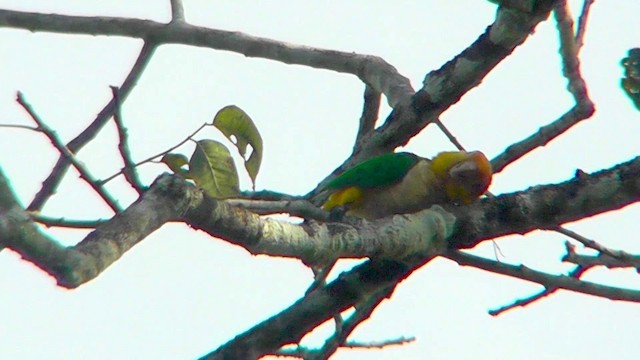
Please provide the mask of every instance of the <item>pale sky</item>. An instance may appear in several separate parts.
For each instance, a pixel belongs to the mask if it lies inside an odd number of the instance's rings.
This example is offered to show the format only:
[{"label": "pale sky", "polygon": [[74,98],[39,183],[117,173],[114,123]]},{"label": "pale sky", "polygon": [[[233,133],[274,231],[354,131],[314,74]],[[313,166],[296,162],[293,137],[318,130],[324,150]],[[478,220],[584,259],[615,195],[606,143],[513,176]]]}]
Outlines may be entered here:
[{"label": "pale sky", "polygon": [[[96,279],[72,291],[56,288],[54,280],[9,250],[0,251],[0,359],[192,359],[205,354],[298,300],[312,281],[312,272],[296,260],[250,255],[244,250],[181,225],[169,224],[149,236]],[[123,109],[123,118],[128,128],[134,156],[138,161],[178,143],[225,105],[237,104],[253,118],[264,139],[264,159],[256,187],[299,195],[308,192],[350,154],[360,115],[364,86],[357,77],[209,49],[169,45],[159,48]],[[418,341],[381,350],[340,350],[332,359],[636,359],[640,350],[635,330],[640,320],[640,306],[562,291],[523,309],[516,309],[494,318],[486,312],[538,291],[539,285],[457,265],[447,260],[436,260],[411,275],[350,338],[368,342],[414,335]],[[220,29],[233,30],[293,43],[381,56],[419,87],[426,73],[437,68],[471,44],[494,19],[495,5],[479,0],[382,2],[210,1],[185,1],[186,18],[190,23]],[[500,194],[570,179],[578,168],[588,173],[613,166],[640,154],[640,115],[618,85],[623,71],[619,63],[629,48],[640,47],[638,0],[594,3],[582,55],[583,72],[598,112],[595,116],[496,175],[490,191]],[[1,28],[0,39],[0,123],[33,125],[14,99],[20,90],[42,117],[67,142],[83,129],[111,97],[109,85],[120,85],[136,57],[142,42],[133,39],[39,33]],[[565,113],[572,105],[561,70],[556,28],[552,18],[538,27],[533,36],[441,118],[466,148],[482,150],[490,158]],[[58,156],[43,135],[25,130],[0,128],[0,165],[23,203],[29,203]],[[170,15],[168,1],[104,2],[0,0],[1,9],[81,15],[136,17],[166,22]],[[555,233],[537,232],[498,240],[505,262],[525,265],[547,272],[567,271],[572,265],[560,263],[566,238]],[[640,208],[636,205],[566,226],[608,246],[640,254],[640,243],[636,241]],[[72,171],[42,213],[53,216],[86,219],[110,216],[107,208]],[[99,178],[108,177],[120,167],[115,129],[111,123],[78,155]],[[426,156],[454,148],[435,127],[429,126],[404,149]],[[640,289],[640,278],[634,271],[591,270],[584,279]],[[47,232],[70,246],[84,237],[83,231],[52,229]],[[120,179],[108,186],[126,205],[135,199],[135,193]],[[167,170],[161,165],[146,165],[140,169],[146,183]],[[332,328],[325,326],[304,343],[318,346]],[[488,241],[473,252],[493,258],[493,246]],[[224,139],[211,128],[198,137]],[[335,273],[349,269],[355,261],[344,261]],[[241,172],[241,187],[249,189],[248,177]],[[385,104],[379,114],[383,120],[390,110]],[[578,12],[580,1],[572,1],[574,13]],[[180,150],[189,156],[192,148],[187,145]]]}]

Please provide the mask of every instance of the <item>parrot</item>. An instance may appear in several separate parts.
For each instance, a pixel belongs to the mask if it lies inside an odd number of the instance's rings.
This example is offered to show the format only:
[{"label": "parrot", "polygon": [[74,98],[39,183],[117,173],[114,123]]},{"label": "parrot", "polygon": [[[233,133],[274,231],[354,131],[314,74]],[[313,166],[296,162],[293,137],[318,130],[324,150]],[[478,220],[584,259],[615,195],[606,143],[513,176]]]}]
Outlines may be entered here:
[{"label": "parrot", "polygon": [[370,220],[382,218],[395,214],[412,213],[436,204],[450,203],[464,205],[471,203],[487,191],[492,179],[492,165],[481,151],[450,151],[439,153],[431,160],[407,152],[389,153],[374,157],[356,165],[329,182],[326,187],[331,193],[322,208],[330,212],[338,208],[346,209],[346,214]]}]

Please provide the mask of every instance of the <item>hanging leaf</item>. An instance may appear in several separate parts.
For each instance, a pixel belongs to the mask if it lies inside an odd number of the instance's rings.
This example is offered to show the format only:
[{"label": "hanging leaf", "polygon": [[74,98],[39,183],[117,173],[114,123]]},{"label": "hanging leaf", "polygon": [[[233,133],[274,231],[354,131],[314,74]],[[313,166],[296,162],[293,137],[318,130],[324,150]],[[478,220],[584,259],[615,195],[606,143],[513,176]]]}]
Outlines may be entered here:
[{"label": "hanging leaf", "polygon": [[[213,125],[221,131],[228,139],[234,143],[238,151],[245,161],[245,167],[252,181],[254,191],[255,189],[255,181],[260,168],[263,150],[263,142],[260,134],[251,118],[241,109],[234,105],[230,105],[221,109],[214,117]],[[251,145],[252,149],[252,153],[248,159],[246,157],[247,145]]]},{"label": "hanging leaf", "polygon": [[165,164],[175,173],[185,178],[189,178],[188,168],[185,168],[185,165],[188,165],[188,160],[186,156],[182,154],[168,153],[162,157],[160,161]]},{"label": "hanging leaf", "polygon": [[237,171],[228,149],[222,144],[213,140],[201,140],[196,142],[196,147],[189,163],[190,167],[189,173],[194,182],[199,186],[204,189],[209,196],[216,198],[225,198],[234,196],[239,194],[239,183]]},{"label": "hanging leaf", "polygon": [[625,77],[621,79],[621,85],[623,89],[632,101],[638,110],[640,110],[640,48],[629,49],[628,56],[621,61],[622,66],[625,68]]}]

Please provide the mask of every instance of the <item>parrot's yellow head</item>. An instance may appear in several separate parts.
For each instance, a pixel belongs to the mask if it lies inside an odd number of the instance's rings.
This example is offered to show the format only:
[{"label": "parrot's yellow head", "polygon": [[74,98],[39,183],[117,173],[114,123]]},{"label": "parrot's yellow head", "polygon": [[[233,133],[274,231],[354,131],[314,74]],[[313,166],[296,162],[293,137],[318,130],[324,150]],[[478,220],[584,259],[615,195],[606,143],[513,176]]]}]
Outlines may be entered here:
[{"label": "parrot's yellow head", "polygon": [[435,174],[443,183],[448,197],[451,202],[462,204],[468,204],[474,201],[487,191],[492,179],[492,171],[491,164],[483,153],[478,151],[469,152],[459,151],[454,152],[443,152],[438,154],[432,161],[432,168]]}]

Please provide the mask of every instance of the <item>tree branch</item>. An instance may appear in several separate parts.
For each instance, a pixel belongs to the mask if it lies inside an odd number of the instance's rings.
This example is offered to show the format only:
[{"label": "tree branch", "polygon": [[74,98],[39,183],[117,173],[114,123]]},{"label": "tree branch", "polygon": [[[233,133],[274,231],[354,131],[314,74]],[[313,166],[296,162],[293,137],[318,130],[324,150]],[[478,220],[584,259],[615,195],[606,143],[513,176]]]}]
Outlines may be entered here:
[{"label": "tree branch", "polygon": [[16,100],[23,108],[37,125],[39,130],[46,135],[52,144],[68,162],[70,162],[79,173],[81,178],[96,192],[116,214],[122,210],[116,199],[115,200],[93,176],[84,165],[79,162],[71,151],[67,148],[54,131],[50,128],[44,122],[35,112],[29,103],[24,98],[23,94],[18,92]]},{"label": "tree branch", "polygon": [[573,263],[583,267],[604,266],[608,268],[635,268],[640,271],[640,256],[627,253],[623,251],[615,251],[612,253],[619,253],[619,256],[613,256],[607,253],[602,253],[595,255],[587,255],[579,254],[575,251],[575,247],[568,242],[565,244],[567,251],[566,255],[562,257],[562,261]]},{"label": "tree branch", "polygon": [[459,251],[449,251],[444,256],[464,266],[471,266],[488,271],[534,282],[541,284],[548,289],[564,289],[586,294],[607,298],[613,300],[619,300],[635,302],[640,302],[640,290],[627,289],[603,285],[577,279],[564,275],[555,275],[537,271],[522,265],[512,265],[480,257]]},{"label": "tree branch", "polygon": [[[116,125],[119,140],[118,147],[124,165],[122,172],[125,178],[129,183],[137,192],[139,196],[146,190],[146,186],[141,182],[134,162],[131,155],[128,143],[128,132],[121,118],[121,106],[118,96],[118,88],[112,86],[111,89],[116,104],[113,118]],[[105,184],[102,181],[101,184]]]},{"label": "tree branch", "polygon": [[[30,229],[34,226],[31,219],[24,210],[12,210],[15,216],[0,213],[0,241],[55,277],[61,286],[75,287],[95,277],[131,247],[164,223],[171,220],[181,220],[216,237],[244,247],[251,253],[299,258],[310,264],[319,263],[323,264],[338,257],[383,257],[410,260],[416,257],[423,261],[439,253],[442,245],[439,239],[454,230],[448,241],[449,248],[463,248],[472,247],[484,240],[515,233],[524,233],[538,229],[551,229],[560,224],[611,211],[640,200],[640,157],[592,175],[584,175],[560,184],[535,187],[526,191],[498,196],[463,207],[446,206],[453,218],[437,206],[414,214],[400,215],[371,222],[363,221],[359,226],[337,223],[322,224],[311,221],[298,225],[267,219],[208,197],[180,177],[165,175],[158,178],[147,192],[123,213],[99,227],[77,246],[66,249],[36,231],[20,232],[21,228]],[[0,189],[0,199],[6,198],[12,209],[17,203],[9,189],[7,181],[3,179],[5,188]],[[85,264],[77,251],[82,255],[88,251]],[[57,262],[65,264],[62,268],[54,266]],[[455,217],[455,224],[449,224]]]},{"label": "tree branch", "polygon": [[579,19],[578,24],[578,28],[576,32],[575,40],[576,48],[576,52],[579,52],[584,44],[584,38],[586,31],[587,21],[590,9],[593,4],[596,0],[584,0],[583,5]]},{"label": "tree branch", "polygon": [[537,132],[526,138],[509,146],[505,151],[491,161],[494,173],[500,172],[507,166],[538,147],[544,146],[580,122],[591,117],[595,111],[595,107],[588,95],[586,84],[581,74],[577,47],[573,29],[573,20],[567,8],[566,0],[562,0],[555,6],[554,11],[560,36],[563,75],[568,79],[568,89],[575,101],[575,106],[559,118],[546,126],[540,128]]},{"label": "tree branch", "polygon": [[22,28],[32,31],[118,36],[146,39],[153,39],[154,43],[161,44],[174,43],[230,51],[242,54],[248,57],[257,57],[270,59],[285,63],[302,65],[356,75],[373,88],[385,94],[392,107],[409,98],[414,92],[408,79],[398,73],[397,69],[378,57],[296,45],[237,32],[212,29],[192,25],[182,22],[173,22],[166,24],[148,20],[106,17],[89,17],[34,13],[0,10],[0,27]]},{"label": "tree branch", "polygon": [[356,136],[354,153],[365,135],[369,134],[373,130],[378,117],[381,98],[381,93],[368,85],[366,84],[364,94],[364,101],[362,114],[359,123],[358,131]]},{"label": "tree branch", "polygon": [[28,214],[19,205],[9,185],[8,181],[0,169],[0,241],[8,248],[17,252],[26,260],[31,262],[56,279],[59,287],[74,288],[96,277],[131,248],[165,223],[179,217],[189,203],[184,201],[190,199],[190,195],[179,192],[194,192],[195,188],[187,186],[172,187],[170,183],[160,181],[127,209],[107,222],[100,225],[81,242],[73,247],[64,247],[54,240],[40,233]]},{"label": "tree branch", "polygon": [[457,217],[456,227],[450,241],[450,248],[471,248],[485,240],[511,234],[522,234],[538,229],[554,230],[558,225],[596,215],[606,211],[617,210],[640,200],[640,156],[629,161],[591,175],[583,174],[565,182],[552,185],[540,185],[524,191],[502,195],[489,199],[484,199],[468,206],[456,208],[444,207]]},{"label": "tree branch", "polygon": [[331,179],[356,164],[370,157],[393,151],[397,147],[404,145],[462,97],[468,91],[481,83],[484,77],[496,66],[509,55],[533,33],[536,26],[547,18],[553,6],[558,0],[536,1],[536,7],[531,12],[502,7],[498,9],[496,19],[479,38],[461,53],[438,69],[427,74],[423,83],[423,87],[408,100],[397,105],[381,127],[363,137],[354,153],[328,177],[307,195],[314,198]]},{"label": "tree branch", "polygon": [[215,351],[202,357],[201,359],[249,359],[258,358],[265,354],[273,354],[285,344],[298,343],[303,336],[313,329],[337,314],[362,301],[372,294],[388,286],[394,286],[418,267],[411,269],[401,263],[385,260],[370,260],[341,275],[329,284],[311,292],[280,313],[259,324],[220,347]]},{"label": "tree branch", "polygon": [[[41,188],[27,208],[30,211],[34,211],[41,210],[45,203],[55,192],[59,184],[69,167],[70,163],[64,156],[61,156],[56,163],[50,174],[44,182]],[[83,131],[66,145],[70,152],[77,153],[81,148],[92,140],[107,122],[114,112],[116,108],[116,102],[113,97],[99,113],[90,125]],[[155,43],[145,42],[137,59],[131,70],[120,87],[118,93],[118,97],[122,103],[125,101],[140,77],[149,60],[153,54],[156,47]],[[6,26],[11,23],[11,16],[6,17],[7,13],[15,13],[10,11],[0,10],[0,26]]]},{"label": "tree branch", "polygon": [[185,18],[184,13],[184,8],[182,2],[182,0],[170,0],[171,11],[172,17],[171,21],[174,22],[184,22]]}]

